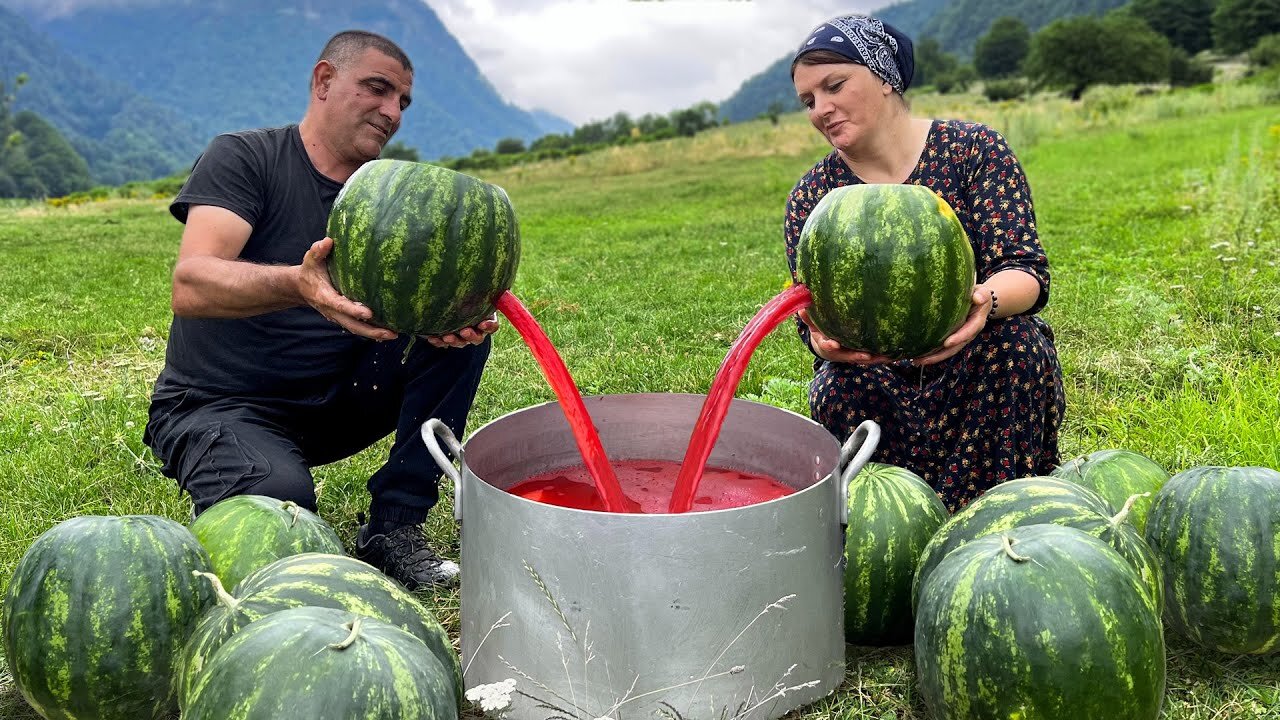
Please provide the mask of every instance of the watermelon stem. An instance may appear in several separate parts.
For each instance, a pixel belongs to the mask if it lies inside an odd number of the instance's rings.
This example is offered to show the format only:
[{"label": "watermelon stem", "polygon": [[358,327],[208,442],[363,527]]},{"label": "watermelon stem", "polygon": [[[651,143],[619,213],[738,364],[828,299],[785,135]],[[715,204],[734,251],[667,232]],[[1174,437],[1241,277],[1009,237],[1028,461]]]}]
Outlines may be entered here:
[{"label": "watermelon stem", "polygon": [[415,345],[418,336],[415,334],[411,334],[402,356],[401,360],[402,364],[406,364],[410,353]]},{"label": "watermelon stem", "polygon": [[1116,515],[1111,518],[1110,523],[1111,527],[1116,528],[1127,519],[1135,502],[1140,498],[1150,496],[1151,492],[1145,492],[1132,495],[1127,499],[1123,507]]},{"label": "watermelon stem", "polygon": [[339,643],[329,645],[330,649],[341,651],[349,647],[358,637],[361,629],[362,617],[358,616],[344,626],[350,629],[350,633],[346,639]]},{"label": "watermelon stem", "polygon": [[217,576],[211,573],[196,570],[192,571],[193,576],[206,578],[211,584],[218,602],[232,612],[236,611],[241,602],[227,591]]},{"label": "watermelon stem", "polygon": [[1007,535],[1003,535],[1002,538],[1004,551],[1008,557],[1016,562],[1024,562],[1030,560],[1030,557],[1017,554],[1012,547],[1014,543],[1013,539]]},{"label": "watermelon stem", "polygon": [[300,515],[301,507],[291,500],[288,500],[283,503],[281,507],[291,513],[290,529],[295,526]]}]

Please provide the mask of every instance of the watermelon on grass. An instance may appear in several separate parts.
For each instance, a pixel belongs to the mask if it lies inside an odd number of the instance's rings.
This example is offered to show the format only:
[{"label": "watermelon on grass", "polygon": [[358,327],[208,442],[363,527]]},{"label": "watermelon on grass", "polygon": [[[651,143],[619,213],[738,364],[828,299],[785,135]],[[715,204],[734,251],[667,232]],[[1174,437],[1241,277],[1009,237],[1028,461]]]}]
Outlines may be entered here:
[{"label": "watermelon on grass", "polygon": [[344,549],[340,539],[328,524],[316,514],[290,501],[256,495],[238,495],[219,501],[195,519],[191,526],[192,532],[209,553],[214,572],[228,589],[234,588],[246,575],[280,558],[306,552],[343,553]]},{"label": "watermelon on grass", "polygon": [[1224,652],[1240,654],[1262,654],[1280,651],[1280,472],[1269,468],[1201,466],[1174,475],[1156,496],[1147,523],[1145,536],[1162,566],[1166,584],[1166,620],[1171,627],[1200,645]]},{"label": "watermelon on grass", "polygon": [[1131,504],[1115,513],[1108,503],[1091,490],[1067,481],[1049,477],[1030,477],[999,484],[948,520],[929,541],[921,555],[913,590],[917,601],[930,572],[949,554],[965,544],[986,535],[1022,526],[1046,523],[1077,528],[1103,540],[1129,561],[1148,590],[1148,596],[1158,614],[1163,602],[1163,586],[1157,559],[1135,528],[1126,521]]},{"label": "watermelon on grass", "polygon": [[504,190],[470,176],[430,164],[381,158],[364,164],[346,181],[329,214],[327,230],[334,243],[328,266],[333,284],[344,296],[368,306],[376,322],[394,331],[416,335],[441,335],[474,325],[494,312],[496,297],[512,286],[520,254],[520,236],[516,215]]},{"label": "watermelon on grass", "polygon": [[922,590],[915,630],[915,654],[920,692],[935,717],[962,720],[1021,718],[1027,720],[1154,720],[1160,715],[1165,679],[1165,648],[1159,614],[1150,604],[1148,592],[1129,563],[1105,543],[1077,529],[1055,525],[1031,525],[993,533],[969,543],[951,553],[930,574]]},{"label": "watermelon on grass", "polygon": [[850,482],[848,494],[849,522],[845,532],[844,607],[846,641],[857,645],[897,645],[911,642],[913,626],[911,590],[917,564],[924,547],[934,533],[948,519],[948,512],[934,490],[918,476],[906,469],[879,463],[868,463]]},{"label": "watermelon on grass", "polygon": [[46,719],[143,720],[167,716],[175,706],[173,682],[183,645],[203,610],[214,602],[208,583],[193,576],[193,571],[209,571],[209,557],[185,526],[161,516],[80,516],[61,522],[37,538],[20,560],[11,579],[3,609],[3,646],[10,673],[24,698]]},{"label": "watermelon on grass", "polygon": [[461,670],[458,657],[446,632],[431,612],[399,585],[368,564],[347,556],[316,553],[305,553],[280,559],[249,575],[237,587],[233,597],[215,581],[212,585],[218,589],[218,603],[201,618],[187,644],[178,681],[180,703],[185,708],[191,699],[192,692],[216,651],[239,631],[250,623],[273,613],[302,606],[333,608],[373,618],[405,630],[422,641],[454,678],[449,695],[457,702],[461,700]]},{"label": "watermelon on grass", "polygon": [[1140,532],[1144,530],[1148,513],[1154,496],[1169,478],[1169,473],[1149,458],[1139,453],[1121,449],[1108,449],[1073,458],[1052,471],[1051,476],[1077,483],[1096,492],[1114,508],[1118,510],[1135,494],[1149,494],[1135,501],[1128,519]]},{"label": "watermelon on grass", "polygon": [[976,265],[972,248],[956,213],[943,198],[924,186],[896,184],[857,184],[832,189],[817,204],[806,220],[797,245],[796,272],[798,281],[809,287],[813,299],[809,315],[816,328],[845,346],[897,358],[921,356],[939,348],[945,339],[963,323],[971,308]]},{"label": "watermelon on grass", "polygon": [[208,667],[195,686],[183,715],[183,720],[279,720],[283,718],[345,719],[456,720],[458,713],[451,673],[419,639],[402,629],[374,619],[331,608],[301,607],[274,613],[247,625],[213,655]]}]

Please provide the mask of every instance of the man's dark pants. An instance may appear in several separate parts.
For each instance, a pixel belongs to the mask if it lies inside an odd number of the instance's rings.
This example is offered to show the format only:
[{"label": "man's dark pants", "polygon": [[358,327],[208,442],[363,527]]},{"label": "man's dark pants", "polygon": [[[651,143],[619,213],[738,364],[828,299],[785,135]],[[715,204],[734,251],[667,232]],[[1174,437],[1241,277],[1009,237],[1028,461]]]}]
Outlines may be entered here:
[{"label": "man's dark pants", "polygon": [[161,471],[191,495],[197,515],[221,499],[239,494],[259,494],[295,502],[313,511],[317,504],[311,468],[352,456],[394,431],[396,435],[387,461],[367,482],[372,498],[371,520],[392,525],[421,523],[438,498],[439,469],[419,436],[420,425],[432,416],[440,419],[461,439],[491,345],[489,338],[480,346],[438,349],[419,339],[403,361],[407,337],[371,345],[345,380],[300,399],[219,397],[191,388],[165,401],[153,401],[145,439],[164,464]]}]

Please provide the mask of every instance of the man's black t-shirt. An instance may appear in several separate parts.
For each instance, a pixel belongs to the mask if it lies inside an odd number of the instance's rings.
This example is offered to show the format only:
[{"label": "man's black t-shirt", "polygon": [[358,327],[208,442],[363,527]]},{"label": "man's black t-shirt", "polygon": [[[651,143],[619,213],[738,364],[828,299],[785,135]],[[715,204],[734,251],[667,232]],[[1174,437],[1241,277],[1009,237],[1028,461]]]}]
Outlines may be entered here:
[{"label": "man's black t-shirt", "polygon": [[[300,307],[239,319],[174,318],[168,342],[166,364],[156,383],[156,399],[175,396],[192,387],[210,395],[252,398],[284,398],[304,402],[325,393],[351,369],[359,349],[369,341],[344,332],[310,307]],[[213,205],[233,211],[252,226],[252,233],[238,259],[261,264],[299,265],[312,243],[325,237],[328,214],[342,185],[318,172],[307,155],[297,125],[281,128],[245,131],[217,136],[197,161],[192,173],[169,209],[184,224],[190,205]]]}]

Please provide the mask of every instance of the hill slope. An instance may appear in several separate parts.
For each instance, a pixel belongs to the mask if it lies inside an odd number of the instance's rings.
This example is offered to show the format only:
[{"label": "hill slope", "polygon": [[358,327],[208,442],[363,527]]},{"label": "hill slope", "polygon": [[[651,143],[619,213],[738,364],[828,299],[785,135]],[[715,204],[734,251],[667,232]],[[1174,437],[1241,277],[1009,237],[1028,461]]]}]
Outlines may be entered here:
[{"label": "hill slope", "polygon": [[194,127],[172,110],[150,100],[121,83],[110,80],[62,49],[52,38],[30,26],[24,18],[0,6],[0,78],[8,82],[21,73],[28,74],[28,82],[16,92],[14,110],[32,110],[58,129],[88,163],[94,183],[115,185],[130,180],[165,175],[190,162],[203,143]]},{"label": "hill slope", "polygon": [[[874,15],[900,29],[915,41],[925,37],[935,37],[944,50],[968,58],[972,53],[974,44],[996,18],[1007,15],[1020,18],[1034,32],[1056,18],[1087,14],[1099,15],[1125,4],[1129,0],[1010,0],[995,4],[987,0],[909,0],[874,11]],[[779,102],[786,111],[798,110],[801,106],[795,99],[789,73],[791,56],[787,54],[747,81],[730,97],[720,104],[721,114],[735,122],[756,117],[765,112],[771,103]]]}]

